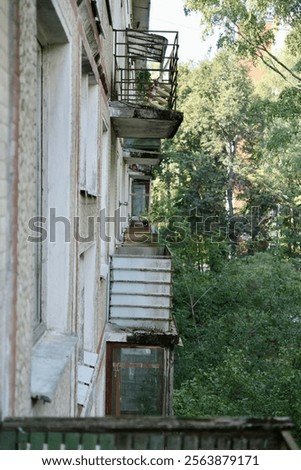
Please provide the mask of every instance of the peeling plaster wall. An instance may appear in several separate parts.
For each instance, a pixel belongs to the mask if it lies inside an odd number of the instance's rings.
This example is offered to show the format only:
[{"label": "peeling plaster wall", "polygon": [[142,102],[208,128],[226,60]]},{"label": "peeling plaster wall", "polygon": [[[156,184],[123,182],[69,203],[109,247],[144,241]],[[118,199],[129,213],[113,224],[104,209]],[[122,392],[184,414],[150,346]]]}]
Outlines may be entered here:
[{"label": "peeling plaster wall", "polygon": [[[129,180],[123,159],[120,143],[111,127],[108,102],[113,70],[113,33],[104,1],[99,4],[105,37],[88,38],[76,0],[1,0],[0,6],[0,256],[0,419],[6,416],[74,416],[78,414],[77,399],[77,370],[83,355],[83,347],[99,355],[90,395],[93,399],[88,410],[80,410],[84,414],[104,415],[105,385],[105,329],[107,318],[109,275],[109,255],[113,254],[121,226],[116,227],[114,216],[120,201],[126,200]],[[27,240],[33,234],[28,222],[39,214],[45,217],[44,227],[47,236],[43,243],[42,255],[43,277],[42,302],[43,324],[46,333],[80,336],[80,312],[79,275],[80,255],[87,250],[76,236],[76,220],[80,217],[80,236],[87,236],[87,220],[89,216],[97,219],[101,208],[105,209],[102,220],[111,217],[108,229],[109,241],[101,233],[101,223],[95,223],[93,253],[96,262],[87,267],[86,277],[92,285],[88,300],[90,326],[86,328],[86,337],[77,343],[61,376],[52,403],[31,399],[31,374],[34,346],[43,342],[45,335],[37,337],[33,334],[32,321],[38,310],[36,269],[37,257],[37,244]],[[95,160],[91,161],[88,189],[93,189],[94,195],[80,193],[81,143],[87,135],[81,137],[81,100],[82,46],[90,65],[94,86],[89,111],[98,115],[89,119],[89,136],[93,135],[93,149],[89,139],[86,150],[90,153],[95,151]],[[37,162],[41,108],[42,112],[43,210],[41,214],[37,205],[37,194],[40,176]],[[43,50],[43,98],[41,107],[39,97],[37,36]],[[126,23],[120,27],[128,26],[129,20],[124,9],[122,17],[115,8],[114,18]],[[90,1],[83,0],[81,4],[90,18]],[[95,57],[95,47],[99,48],[100,68]],[[121,214],[127,218],[128,207],[121,206]],[[48,16],[47,7],[52,11]]]},{"label": "peeling plaster wall", "polygon": [[28,243],[27,239],[29,234],[28,226],[29,218],[35,213],[36,181],[35,172],[36,156],[36,110],[35,87],[32,82],[36,74],[36,43],[35,0],[26,0],[19,3],[19,89],[18,136],[17,156],[18,162],[18,183],[17,190],[18,194],[17,223],[17,249],[16,308],[16,326],[15,383],[13,413],[18,416],[29,414],[30,410],[30,375],[32,332],[31,326],[33,312],[35,308],[34,278],[28,274],[34,271],[34,260],[35,248],[33,243]]},{"label": "peeling plaster wall", "polygon": [[12,203],[10,199],[11,188],[10,163],[10,148],[11,98],[10,73],[12,57],[9,52],[12,45],[12,28],[13,24],[9,0],[3,0],[0,5],[0,54],[1,58],[0,65],[0,421],[3,416],[9,413],[10,408],[9,389],[9,374],[6,373],[10,367],[10,353],[11,351],[9,326],[9,313],[12,301],[10,288],[11,288],[12,277],[9,273],[10,248],[8,238],[10,231],[10,215]]},{"label": "peeling plaster wall", "polygon": [[72,395],[73,386],[72,385],[73,377],[72,370],[75,366],[75,358],[73,357],[70,368],[66,369],[60,380],[59,386],[56,393],[55,397],[52,403],[47,403],[40,400],[33,402],[32,411],[32,416],[48,416],[67,417],[74,414],[73,407],[74,409],[74,399]]}]

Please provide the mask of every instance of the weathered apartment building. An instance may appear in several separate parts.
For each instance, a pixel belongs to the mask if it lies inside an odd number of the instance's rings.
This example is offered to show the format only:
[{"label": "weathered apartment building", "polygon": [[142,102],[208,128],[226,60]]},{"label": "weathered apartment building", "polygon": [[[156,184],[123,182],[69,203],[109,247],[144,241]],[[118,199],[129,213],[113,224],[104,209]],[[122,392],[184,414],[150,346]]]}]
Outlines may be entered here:
[{"label": "weathered apartment building", "polygon": [[[0,400],[0,449],[292,449],[296,447],[289,433],[293,423],[286,419],[258,420],[251,419],[183,420],[163,416],[171,414],[173,355],[178,339],[171,308],[171,255],[159,243],[148,219],[151,197],[151,169],[161,160],[160,144],[163,139],[172,138],[181,123],[182,114],[175,110],[178,38],[175,32],[148,32],[150,0],[1,0],[0,5]],[[132,420],[129,415],[143,415]],[[104,415],[124,417],[116,419]]]},{"label": "weathered apartment building", "polygon": [[171,311],[171,261],[169,253],[156,242],[156,236],[148,221],[151,192],[151,169],[161,160],[160,143],[162,139],[172,138],[181,123],[182,115],[175,110],[177,69],[177,33],[148,32],[150,0],[1,0],[0,5],[0,179],[0,310],[0,419],[10,416],[93,416],[139,414],[169,415],[171,411],[173,352],[177,339]]}]

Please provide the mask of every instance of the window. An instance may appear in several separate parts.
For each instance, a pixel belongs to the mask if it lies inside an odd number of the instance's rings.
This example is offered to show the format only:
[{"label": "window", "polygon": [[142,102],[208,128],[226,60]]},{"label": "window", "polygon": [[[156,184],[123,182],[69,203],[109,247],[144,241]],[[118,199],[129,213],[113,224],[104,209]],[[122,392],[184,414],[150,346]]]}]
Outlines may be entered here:
[{"label": "window", "polygon": [[79,312],[80,316],[79,321],[79,335],[82,342],[82,349],[89,351],[94,351],[94,341],[95,323],[94,325],[95,317],[95,291],[96,269],[96,249],[95,245],[93,245],[80,255],[79,272]]},{"label": "window", "polygon": [[36,267],[35,277],[36,281],[36,302],[37,306],[33,322],[35,344],[32,350],[31,373],[31,396],[35,399],[51,402],[55,397],[57,389],[67,365],[72,363],[77,342],[77,338],[71,334],[72,328],[69,315],[71,298],[70,291],[70,232],[71,208],[70,201],[71,187],[70,182],[72,150],[71,128],[72,120],[72,69],[71,65],[72,51],[68,38],[69,31],[62,26],[60,9],[54,7],[52,0],[37,0],[37,71],[36,92],[37,114],[37,147],[36,182],[37,194],[36,215],[42,216],[43,230],[42,242],[36,242],[36,251],[35,255]]},{"label": "window", "polygon": [[97,163],[98,161],[97,154],[98,144],[97,146],[98,123],[97,117],[98,115],[98,87],[95,82],[91,83],[89,74],[85,72],[82,76],[81,85],[81,126],[80,163],[80,189],[87,191],[91,195],[97,195]]},{"label": "window", "polygon": [[110,233],[110,225],[112,224],[106,222],[109,215],[108,211],[109,209],[109,194],[110,190],[109,183],[109,171],[110,149],[110,141],[109,126],[103,117],[102,123],[101,146],[101,176],[100,189],[101,197],[100,228],[101,232],[100,236],[101,268],[101,277],[106,278],[108,274],[108,244]]},{"label": "window", "polygon": [[[70,171],[71,141],[70,137],[71,121],[71,102],[70,98],[71,82],[71,68],[70,64],[71,52],[67,36],[58,13],[54,7],[51,0],[37,0],[37,47],[36,70],[36,180],[36,203],[35,216],[39,217],[35,225],[35,231],[38,235],[35,241],[35,275],[36,307],[33,316],[34,343],[38,340],[46,328],[63,332],[67,332],[68,318],[68,305],[69,297],[68,286],[67,263],[63,264],[69,253],[69,247],[65,240],[66,227],[69,219]],[[66,223],[60,222],[64,216]],[[54,218],[50,216],[53,208]],[[58,295],[53,297],[53,291]]]},{"label": "window", "polygon": [[[38,225],[43,212],[43,144],[42,140],[43,130],[43,49],[40,43],[37,41],[37,79],[36,83],[37,111],[36,127],[37,131],[36,141],[37,145],[36,152],[36,215],[38,218]],[[42,242],[38,237],[35,242],[35,278],[36,306],[33,317],[34,340],[36,341],[41,335],[45,329],[43,321],[42,298],[42,287],[43,247]]]},{"label": "window", "polygon": [[150,181],[148,180],[133,180],[132,185],[132,194],[131,192],[132,200],[132,208],[131,206],[132,213],[132,217],[136,217],[147,216],[149,211],[149,203]]},{"label": "window", "polygon": [[124,343],[108,343],[107,348],[107,381],[106,414],[117,416],[126,415],[162,415],[164,407],[164,373],[165,353],[163,348],[152,346],[141,346],[131,345]]}]

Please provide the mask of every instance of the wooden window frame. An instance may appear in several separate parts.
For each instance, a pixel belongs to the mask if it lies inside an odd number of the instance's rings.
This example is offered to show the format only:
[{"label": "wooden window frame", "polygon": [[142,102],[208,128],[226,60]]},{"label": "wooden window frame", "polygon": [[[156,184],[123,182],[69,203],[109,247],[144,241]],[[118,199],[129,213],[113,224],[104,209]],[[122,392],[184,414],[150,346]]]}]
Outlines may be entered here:
[{"label": "wooden window frame", "polygon": [[[165,375],[165,348],[155,345],[135,344],[131,343],[115,342],[107,342],[106,359],[106,388],[105,393],[105,414],[111,416],[113,411],[113,369],[113,351],[117,349],[157,349],[162,350],[164,355],[162,371]],[[116,398],[116,407],[117,411],[113,416],[120,416],[120,387],[116,388],[117,399],[119,395],[119,402]],[[163,385],[161,401],[162,403],[162,411],[164,408],[164,397],[165,393],[164,380],[163,381]],[[145,368],[159,368],[158,365],[145,364]]]}]

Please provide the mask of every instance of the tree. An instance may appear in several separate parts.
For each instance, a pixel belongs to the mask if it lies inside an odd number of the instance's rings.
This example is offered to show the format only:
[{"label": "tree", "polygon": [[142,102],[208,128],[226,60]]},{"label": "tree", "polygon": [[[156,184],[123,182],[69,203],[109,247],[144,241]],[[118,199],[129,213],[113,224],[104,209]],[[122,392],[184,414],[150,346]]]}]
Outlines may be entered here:
[{"label": "tree", "polygon": [[[295,422],[301,434],[301,402],[300,398],[301,374],[301,357],[299,345],[301,330],[301,318],[299,306],[301,301],[300,276],[300,263],[292,260],[285,262],[269,253],[258,253],[254,256],[231,260],[218,275],[200,274],[197,280],[199,298],[194,298],[195,309],[194,326],[189,327],[182,318],[184,311],[183,292],[178,288],[175,294],[176,317],[184,347],[179,350],[176,365],[176,387],[174,407],[175,414],[179,416],[202,416],[231,415],[266,416],[289,415]],[[197,293],[194,287],[192,295]]]},{"label": "tree", "polygon": [[[258,136],[253,147],[252,156],[246,164],[244,170],[244,174],[248,183],[240,197],[244,200],[246,213],[250,212],[254,207],[258,207],[260,229],[271,243],[288,256],[299,256],[301,247],[301,240],[300,236],[301,228],[300,194],[301,186],[300,139],[301,92],[295,88],[287,86],[284,82],[276,81],[273,72],[267,72],[262,82],[258,84],[256,90],[261,96],[259,102],[262,109],[261,114],[264,117],[262,131]],[[285,51],[283,57],[290,59]]]},{"label": "tree", "polygon": [[[221,252],[225,253],[224,241],[234,245],[239,234],[234,203],[234,192],[247,180],[242,174],[242,169],[245,165],[245,159],[250,153],[254,144],[254,139],[260,129],[260,108],[256,108],[252,84],[245,67],[238,63],[234,56],[221,52],[211,61],[206,61],[194,69],[186,65],[179,70],[179,93],[178,106],[184,113],[185,118],[180,130],[173,142],[167,149],[165,159],[159,170],[155,185],[154,208],[153,215],[157,222],[165,218],[172,230],[170,220],[176,216],[188,218],[199,243],[204,243],[204,237],[208,241],[221,241]],[[209,258],[216,260],[216,254],[219,248],[216,243],[214,251],[210,244],[206,243]],[[162,209],[167,211],[168,215],[162,213]],[[166,200],[166,205],[161,203]]]},{"label": "tree", "polygon": [[[279,25],[286,24],[290,29],[287,41],[291,51],[296,54],[297,64],[300,59],[299,54],[301,43],[300,37],[301,23],[301,9],[299,1],[291,0],[284,2],[280,0],[251,0],[247,2],[243,0],[186,0],[186,11],[193,10],[201,11],[204,23],[207,34],[218,28],[219,33],[218,47],[224,47],[231,48],[241,57],[261,60],[265,65],[295,86],[301,88],[301,77],[295,67],[289,66],[274,53],[272,46],[275,42]],[[266,26],[269,20],[269,27]]]},{"label": "tree", "polygon": [[[264,87],[255,89],[249,79],[247,70],[234,55],[221,52],[211,62],[207,61],[194,68],[187,65],[180,69],[179,84],[179,107],[185,114],[184,122],[174,141],[166,146],[165,158],[158,171],[154,186],[154,215],[173,254],[174,271],[173,284],[173,303],[177,326],[185,347],[176,350],[174,412],[180,416],[217,415],[290,415],[297,425],[301,437],[300,388],[301,384],[299,340],[301,331],[301,319],[299,307],[301,301],[300,274],[301,237],[300,160],[300,91],[268,76]],[[238,235],[246,231],[253,239],[246,242],[247,250],[241,249],[243,243],[238,243]],[[260,247],[269,245],[265,238],[271,243],[266,253],[258,253]],[[230,253],[228,246],[232,243],[241,248]],[[235,208],[234,200],[240,198],[240,207]]]}]

